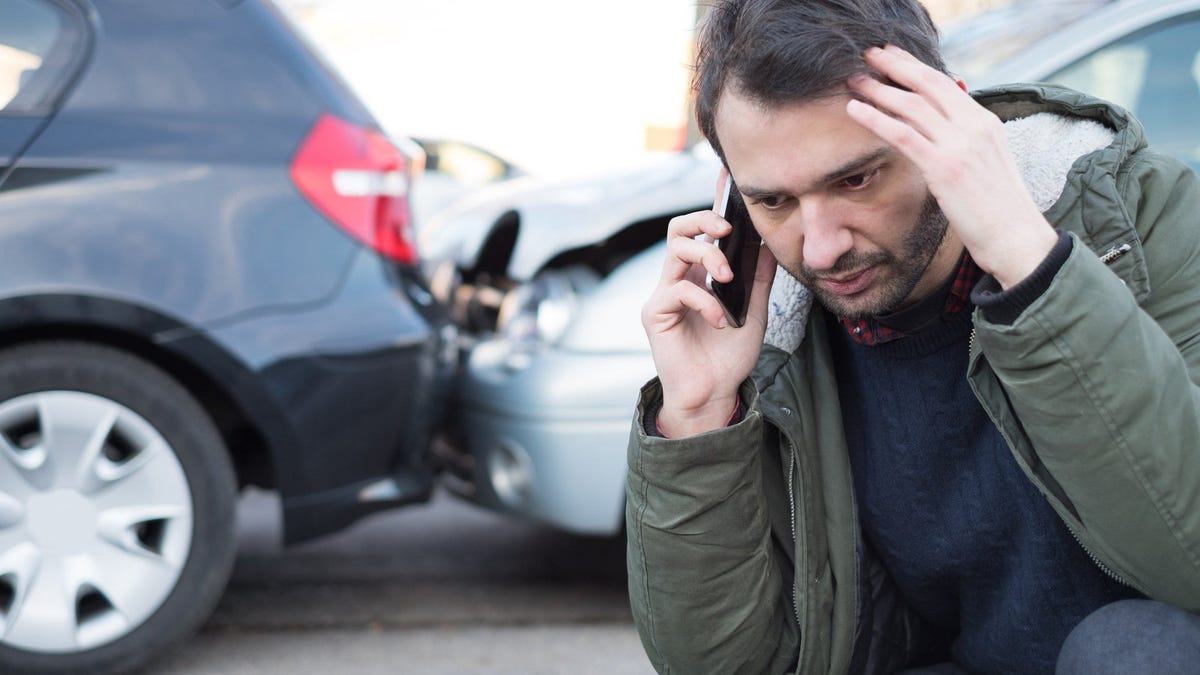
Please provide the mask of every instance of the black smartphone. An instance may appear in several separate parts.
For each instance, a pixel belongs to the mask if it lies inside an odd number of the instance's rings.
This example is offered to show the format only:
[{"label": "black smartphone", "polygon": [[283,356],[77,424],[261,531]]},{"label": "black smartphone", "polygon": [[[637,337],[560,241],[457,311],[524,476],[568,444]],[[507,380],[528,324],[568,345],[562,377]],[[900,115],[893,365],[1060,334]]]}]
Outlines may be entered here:
[{"label": "black smartphone", "polygon": [[734,275],[730,282],[721,282],[709,277],[708,282],[709,288],[723,306],[730,324],[736,327],[744,325],[748,312],[751,292],[754,282],[761,240],[751,221],[746,205],[731,177],[727,177],[723,190],[723,195],[718,201],[716,211],[731,224],[731,232],[717,241],[717,245],[727,258]]}]

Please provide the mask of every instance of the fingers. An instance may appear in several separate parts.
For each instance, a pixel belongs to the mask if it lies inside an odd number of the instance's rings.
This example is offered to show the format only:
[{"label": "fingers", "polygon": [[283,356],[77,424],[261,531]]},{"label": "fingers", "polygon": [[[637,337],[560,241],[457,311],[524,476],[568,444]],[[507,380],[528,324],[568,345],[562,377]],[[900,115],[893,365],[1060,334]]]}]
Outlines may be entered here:
[{"label": "fingers", "polygon": [[[945,125],[945,115],[920,94],[891,86],[869,76],[863,75],[851,80],[848,84],[852,91],[857,94],[885,117],[891,117],[903,120],[926,138],[934,139],[942,132]],[[864,116],[870,113],[861,112]]]},{"label": "fingers", "polygon": [[667,256],[664,264],[661,282],[668,285],[688,276],[693,267],[697,265],[720,281],[728,281],[733,277],[726,258],[712,242],[728,234],[731,228],[728,222],[712,211],[700,211],[672,219],[668,225],[667,238]]},{"label": "fingers", "polygon": [[663,333],[676,326],[690,310],[699,313],[713,328],[723,328],[728,325],[724,312],[716,298],[705,288],[704,281],[706,273],[719,281],[728,282],[734,277],[726,257],[712,241],[728,234],[732,226],[710,209],[672,218],[667,229],[667,251],[658,287],[643,309],[643,322],[648,331]]},{"label": "fingers", "polygon": [[[882,49],[878,48],[868,49],[864,55],[867,64],[893,82],[925,100],[944,116],[952,115],[974,105],[973,101],[954,79],[922,62],[901,48],[890,45]],[[893,110],[893,112],[900,112],[902,108]]]},{"label": "fingers", "polygon": [[847,114],[858,123],[921,166],[926,166],[932,159],[932,144],[929,138],[905,121],[888,115],[871,105],[852,98],[847,105]]},{"label": "fingers", "polygon": [[690,311],[702,316],[705,322],[714,328],[721,329],[728,327],[728,322],[723,309],[713,295],[699,285],[686,280],[681,280],[669,286],[660,286],[642,308],[642,322],[649,334],[666,333],[681,323]]},{"label": "fingers", "polygon": [[[706,322],[716,328],[728,327],[728,321],[723,308],[704,283],[704,275],[710,275],[715,281],[728,282],[733,280],[734,275],[726,257],[713,242],[729,234],[732,226],[712,209],[683,215],[670,220],[667,230],[667,253],[658,287],[643,309],[643,324],[651,331],[665,332],[677,325],[689,311],[700,314]],[[755,287],[752,293],[752,312],[756,301],[766,302],[774,276],[775,258],[763,247],[755,277]],[[728,173],[722,168],[718,182],[717,205],[723,201]],[[758,308],[758,314],[765,317],[765,306]]]},{"label": "fingers", "polygon": [[979,116],[982,109],[965,90],[965,84],[929,66],[895,45],[884,48],[871,48],[864,53],[865,62],[889,82],[864,75],[852,79],[848,84],[852,92],[884,113],[905,121],[928,138],[937,141],[939,137],[955,131],[945,123],[949,120],[970,120]]},{"label": "fingers", "polygon": [[959,131],[955,126],[978,115],[981,109],[950,77],[923,63],[899,48],[891,46],[884,49],[872,48],[863,55],[867,63],[892,83],[887,83],[865,75],[851,79],[847,86],[860,98],[847,106],[850,115],[874,133],[903,151],[915,154],[914,159],[927,149],[924,139],[936,143],[952,139]]},{"label": "fingers", "polygon": [[925,64],[901,49],[890,46],[884,49],[873,48],[864,53],[867,63],[893,82],[889,84],[867,76],[856,77],[847,83],[855,97],[846,105],[848,115],[920,166],[927,180],[937,183],[936,176],[944,174],[955,175],[953,168],[973,154],[997,145],[1002,134],[998,118],[981,106],[951,77]]}]

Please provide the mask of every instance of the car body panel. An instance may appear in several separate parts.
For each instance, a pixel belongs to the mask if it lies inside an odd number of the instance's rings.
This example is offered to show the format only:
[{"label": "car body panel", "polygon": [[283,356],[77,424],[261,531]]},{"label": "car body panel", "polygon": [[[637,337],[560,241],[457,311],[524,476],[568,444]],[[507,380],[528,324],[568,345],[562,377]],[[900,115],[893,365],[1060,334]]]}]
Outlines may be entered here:
[{"label": "car body panel", "polygon": [[[471,448],[476,460],[476,500],[501,510],[523,513],[577,533],[597,535],[615,534],[624,504],[624,462],[613,462],[612,453],[627,441],[631,414],[639,387],[653,370],[647,353],[581,353],[553,350],[528,361],[502,343],[493,342],[480,345],[471,355],[455,421],[466,436],[457,441]],[[504,471],[528,473],[527,479],[496,479]],[[588,387],[577,386],[582,380],[589,383]]]},{"label": "car body panel", "polygon": [[[201,327],[249,312],[321,302],[335,292],[358,246],[299,198],[282,167],[244,165],[215,169],[213,162],[202,159],[164,163],[147,159],[104,158],[104,165],[88,157],[46,158],[35,144],[30,161],[23,158],[0,190],[0,204],[10,224],[5,228],[6,243],[23,254],[0,269],[0,287],[7,293],[38,292],[41,288],[103,287],[107,293],[183,316]],[[208,195],[228,196],[208,202]],[[42,137],[54,134],[54,125]]]}]

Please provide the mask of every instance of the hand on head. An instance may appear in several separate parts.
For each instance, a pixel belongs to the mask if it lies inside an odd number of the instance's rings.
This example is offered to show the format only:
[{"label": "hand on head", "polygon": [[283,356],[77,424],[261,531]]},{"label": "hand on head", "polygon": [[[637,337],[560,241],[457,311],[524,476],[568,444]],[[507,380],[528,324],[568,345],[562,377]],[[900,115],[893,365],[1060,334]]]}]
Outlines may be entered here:
[{"label": "hand on head", "polygon": [[909,158],[921,171],[931,192],[976,263],[1007,288],[1027,277],[1045,257],[1056,242],[1055,234],[1030,197],[1011,155],[1001,121],[967,94],[965,84],[926,65],[899,47],[872,48],[865,53],[866,63],[896,85],[887,84],[863,74],[847,83],[854,97],[847,104],[848,115]]}]

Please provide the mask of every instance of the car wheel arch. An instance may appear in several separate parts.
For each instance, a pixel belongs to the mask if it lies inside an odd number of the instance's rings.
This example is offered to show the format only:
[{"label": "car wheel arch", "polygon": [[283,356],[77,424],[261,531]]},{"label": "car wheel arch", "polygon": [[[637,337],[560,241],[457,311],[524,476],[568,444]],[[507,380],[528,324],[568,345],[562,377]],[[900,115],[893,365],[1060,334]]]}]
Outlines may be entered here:
[{"label": "car wheel arch", "polygon": [[462,292],[445,294],[453,309],[452,313],[460,327],[472,333],[485,333],[495,330],[500,303],[506,293],[521,284],[529,282],[544,272],[579,265],[589,268],[602,278],[606,277],[627,260],[664,240],[670,220],[684,213],[669,213],[652,216],[622,225],[606,238],[584,246],[565,247],[553,253],[540,263],[529,279],[512,276],[509,268],[521,231],[521,216],[513,209],[497,220],[485,238],[471,267],[461,267],[458,285]]},{"label": "car wheel arch", "polygon": [[648,217],[630,223],[616,230],[608,237],[589,245],[562,250],[547,260],[538,271],[556,268],[580,262],[587,264],[602,276],[607,276],[624,261],[665,239],[667,226],[673,218],[684,213],[670,213]]},{"label": "car wheel arch", "polygon": [[[254,421],[272,416],[264,397],[256,396],[250,387],[241,386],[247,372],[234,356],[206,337],[188,329],[176,320],[147,308],[112,299],[81,295],[50,295],[0,299],[0,349],[35,342],[70,340],[105,345],[141,357],[171,376],[195,398],[222,436],[240,486],[253,485],[269,488],[278,487],[277,449],[288,444],[283,431],[266,428]],[[171,331],[188,331],[188,347],[180,348],[177,339],[163,340],[161,336]],[[201,365],[199,356],[210,363],[221,363],[221,372],[216,372]]]}]

